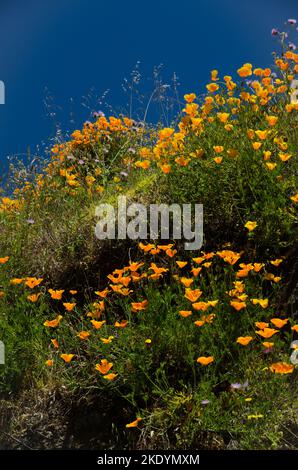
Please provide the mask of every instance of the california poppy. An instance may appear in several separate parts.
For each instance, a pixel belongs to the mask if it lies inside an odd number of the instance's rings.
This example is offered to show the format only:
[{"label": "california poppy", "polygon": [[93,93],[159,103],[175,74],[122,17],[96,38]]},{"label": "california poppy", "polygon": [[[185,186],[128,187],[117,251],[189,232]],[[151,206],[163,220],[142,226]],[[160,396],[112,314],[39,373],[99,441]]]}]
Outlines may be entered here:
[{"label": "california poppy", "polygon": [[49,289],[48,291],[50,294],[52,299],[59,300],[61,300],[62,296],[62,295],[64,292],[64,290],[57,290]]},{"label": "california poppy", "polygon": [[200,297],[202,295],[202,291],[200,289],[196,289],[192,290],[190,288],[186,288],[185,293],[185,298],[192,302],[196,302]]},{"label": "california poppy", "polygon": [[206,366],[213,362],[214,361],[214,357],[212,356],[204,357],[206,356],[202,356],[197,359],[197,362],[204,366]]},{"label": "california poppy", "polygon": [[142,311],[146,309],[148,304],[148,300],[144,299],[146,300],[144,300],[140,302],[132,302],[131,304],[131,308],[133,312],[135,312]]},{"label": "california poppy", "polygon": [[108,374],[103,376],[104,379],[110,381],[114,380],[114,379],[119,375],[114,373],[110,373]]},{"label": "california poppy", "polygon": [[262,336],[262,337],[267,339],[271,337],[279,331],[271,328],[265,328],[263,329],[255,332],[259,335]]},{"label": "california poppy", "polygon": [[32,289],[40,284],[43,280],[43,278],[27,277],[29,278],[26,278],[25,284],[30,288]]},{"label": "california poppy", "polygon": [[287,374],[292,373],[294,369],[294,365],[288,364],[284,362],[280,362],[272,364],[270,367],[269,367],[272,372],[278,374]]},{"label": "california poppy", "polygon": [[126,428],[132,428],[137,427],[140,421],[143,421],[141,420],[143,419],[138,417],[136,420],[130,423],[126,424]]},{"label": "california poppy", "polygon": [[51,339],[51,342],[56,349],[60,348],[59,347],[59,345],[57,339]]},{"label": "california poppy", "polygon": [[58,326],[63,317],[60,315],[58,315],[56,319],[52,320],[47,320],[44,322],[44,326],[49,327],[50,327],[54,328]]},{"label": "california poppy", "polygon": [[183,317],[187,317],[193,314],[192,313],[191,311],[180,310],[182,311],[179,311],[179,314]]},{"label": "california poppy", "polygon": [[76,305],[76,303],[63,303],[63,305],[68,312],[72,311]]},{"label": "california poppy", "polygon": [[100,339],[104,344],[108,344],[111,343],[114,338],[114,336],[110,336],[107,338],[100,338]]},{"label": "california poppy", "polygon": [[120,328],[125,328],[127,326],[128,322],[127,320],[123,320],[120,322],[116,321],[114,324],[115,327]]},{"label": "california poppy", "polygon": [[281,328],[287,324],[288,323],[288,319],[283,319],[285,320],[278,318],[273,318],[269,321],[277,328]]},{"label": "california poppy", "polygon": [[235,310],[239,311],[245,308],[246,308],[246,303],[241,301],[236,300],[232,300],[231,299],[230,304]]},{"label": "california poppy", "polygon": [[103,327],[102,326],[107,322],[105,320],[101,321],[97,321],[93,319],[92,321],[91,319],[91,322],[93,326],[95,329],[99,329]]},{"label": "california poppy", "polygon": [[102,359],[100,363],[95,365],[95,369],[98,370],[101,374],[106,375],[113,366],[113,363],[108,361],[107,359]]},{"label": "california poppy", "polygon": [[247,346],[253,339],[254,338],[250,336],[246,336],[244,337],[238,337],[236,342],[242,345],[243,346]]},{"label": "california poppy", "polygon": [[60,357],[67,363],[71,362],[72,358],[73,360],[74,354],[61,354]]},{"label": "california poppy", "polygon": [[77,334],[77,335],[81,340],[85,340],[88,339],[89,335],[90,337],[90,333],[87,331],[82,331]]},{"label": "california poppy", "polygon": [[249,232],[253,231],[257,226],[257,222],[249,221],[245,224],[245,228],[247,228]]}]

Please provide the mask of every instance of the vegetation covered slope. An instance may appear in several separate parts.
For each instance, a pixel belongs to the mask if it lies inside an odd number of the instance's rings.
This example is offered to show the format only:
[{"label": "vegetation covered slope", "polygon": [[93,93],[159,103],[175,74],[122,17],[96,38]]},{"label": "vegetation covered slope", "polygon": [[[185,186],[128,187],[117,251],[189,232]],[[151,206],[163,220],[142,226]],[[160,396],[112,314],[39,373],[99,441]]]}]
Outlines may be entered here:
[{"label": "vegetation covered slope", "polygon": [[[73,133],[71,141],[54,145],[50,160],[40,174],[15,172],[19,184],[12,195],[2,197],[0,207],[0,317],[1,337],[6,349],[6,364],[0,368],[1,416],[11,416],[9,409],[19,402],[22,410],[31,399],[33,409],[43,393],[53,393],[65,412],[65,421],[72,415],[70,434],[75,432],[76,417],[96,415],[100,438],[96,446],[154,448],[182,448],[207,447],[268,448],[289,447],[295,434],[295,407],[297,403],[297,375],[293,342],[298,331],[297,312],[297,186],[298,105],[292,100],[291,84],[298,72],[298,55],[289,50],[275,58],[275,71],[244,64],[238,71],[237,81],[230,76],[221,77],[213,70],[206,96],[199,98],[193,93],[185,95],[185,108],[172,127],[149,127],[128,118],[98,116]],[[199,203],[204,205],[204,244],[202,251],[188,252],[178,240],[161,241],[99,240],[95,237],[95,209],[102,201],[116,205],[118,195],[125,195],[130,202],[155,203]],[[24,418],[6,420],[6,435],[23,436]],[[51,435],[46,447],[64,446]],[[56,406],[49,400],[48,408]]]}]

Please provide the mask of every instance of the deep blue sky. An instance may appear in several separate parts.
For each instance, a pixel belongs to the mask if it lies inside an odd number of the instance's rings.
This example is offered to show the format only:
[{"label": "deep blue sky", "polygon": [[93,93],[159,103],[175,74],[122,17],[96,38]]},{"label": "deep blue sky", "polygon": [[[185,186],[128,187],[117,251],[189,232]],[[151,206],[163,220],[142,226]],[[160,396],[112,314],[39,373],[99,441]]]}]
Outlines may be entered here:
[{"label": "deep blue sky", "polygon": [[[178,74],[181,85],[181,93],[192,91],[201,92],[209,78],[210,69],[217,68],[223,73],[230,74],[243,63],[249,61],[256,65],[265,66],[271,64],[271,52],[276,46],[270,35],[271,27],[281,27],[286,18],[298,18],[298,0],[126,0],[103,1],[99,0],[0,0],[0,79],[6,84],[6,104],[0,107],[0,162],[6,155],[26,152],[28,145],[34,153],[37,145],[53,135],[53,124],[47,116],[43,102],[45,97],[45,87],[49,89],[56,105],[61,107],[58,118],[63,120],[65,127],[71,128],[69,99],[73,98],[77,126],[90,116],[88,110],[81,105],[82,99],[94,86],[98,95],[109,89],[107,100],[113,106],[126,105],[127,99],[121,88],[124,77],[128,76],[137,61],[141,61],[141,72],[144,77],[149,77],[154,66],[163,63],[165,79],[169,79],[174,71]],[[95,97],[93,104],[91,99],[91,106],[96,108]]]}]

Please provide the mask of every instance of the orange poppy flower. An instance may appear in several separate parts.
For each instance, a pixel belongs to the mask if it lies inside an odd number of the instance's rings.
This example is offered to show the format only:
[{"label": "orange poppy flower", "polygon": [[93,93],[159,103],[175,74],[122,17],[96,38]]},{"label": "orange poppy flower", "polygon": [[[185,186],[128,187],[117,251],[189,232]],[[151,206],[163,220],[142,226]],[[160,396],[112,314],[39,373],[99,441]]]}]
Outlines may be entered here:
[{"label": "orange poppy flower", "polygon": [[194,277],[197,277],[201,271],[202,269],[201,267],[195,268],[194,266],[191,270],[191,274],[192,273]]},{"label": "orange poppy flower", "polygon": [[245,78],[251,75],[252,75],[252,65],[250,64],[246,64],[237,70],[238,75],[243,78]]},{"label": "orange poppy flower", "polygon": [[257,226],[257,222],[252,221],[249,221],[245,224],[245,228],[247,228],[249,232],[253,231]]},{"label": "orange poppy flower", "polygon": [[241,255],[230,250],[224,250],[220,252],[217,252],[217,255],[221,258],[226,262],[232,265],[236,263],[239,259]]},{"label": "orange poppy flower", "polygon": [[200,301],[202,302],[197,302],[192,304],[192,308],[197,311],[203,311],[203,312],[207,310],[209,308],[210,304],[207,302],[206,302]]},{"label": "orange poppy flower", "polygon": [[104,379],[110,381],[112,381],[119,375],[114,373],[110,373],[108,374],[103,376]]},{"label": "orange poppy flower", "polygon": [[197,359],[197,362],[204,366],[206,366],[213,362],[215,357],[211,356],[206,357],[202,356]]},{"label": "orange poppy flower", "polygon": [[252,146],[254,150],[259,150],[263,144],[264,143],[256,141],[252,143]]},{"label": "orange poppy flower", "polygon": [[72,358],[73,360],[74,354],[61,354],[60,357],[67,363],[71,362]]},{"label": "orange poppy flower", "polygon": [[127,326],[128,322],[127,320],[123,320],[120,322],[116,321],[114,324],[115,327],[118,328],[125,328]]},{"label": "orange poppy flower", "polygon": [[114,336],[110,336],[107,338],[100,338],[100,339],[104,344],[108,344],[111,343],[114,338]]},{"label": "orange poppy flower", "polygon": [[32,289],[40,284],[43,280],[43,278],[38,278],[40,279],[33,277],[34,278],[29,277],[27,278],[26,279],[25,284],[30,288]]},{"label": "orange poppy flower", "polygon": [[235,300],[231,300],[230,303],[231,306],[237,311],[239,311],[245,308],[246,308],[246,303],[242,301]]},{"label": "orange poppy flower", "polygon": [[86,331],[82,331],[78,333],[77,336],[82,340],[86,340],[90,335],[90,333]]},{"label": "orange poppy flower", "polygon": [[282,362],[272,364],[269,368],[273,373],[282,374],[287,374],[292,373],[294,369],[294,365],[289,364]]},{"label": "orange poppy flower", "polygon": [[135,166],[138,168],[141,168],[146,170],[147,169],[150,167],[150,162],[151,161],[147,160],[140,161],[139,160],[135,162]]},{"label": "orange poppy flower", "polygon": [[48,360],[44,363],[49,367],[53,366],[54,361],[52,360]]},{"label": "orange poppy flower", "polygon": [[10,284],[13,285],[18,285],[22,283],[23,281],[23,279],[21,278],[14,278],[10,280]]},{"label": "orange poppy flower", "polygon": [[95,329],[99,329],[103,327],[102,326],[107,322],[105,320],[101,321],[97,321],[93,319],[92,321],[91,319],[91,322],[93,326]]},{"label": "orange poppy flower", "polygon": [[9,258],[9,256],[4,257],[0,258],[0,264],[4,264],[8,262]]},{"label": "orange poppy flower", "polygon": [[57,339],[51,339],[51,342],[56,349],[60,348],[59,347],[59,345]]},{"label": "orange poppy flower", "polygon": [[76,304],[77,303],[63,303],[63,307],[64,306],[66,310],[70,312],[71,311],[75,308]]},{"label": "orange poppy flower", "polygon": [[27,298],[29,300],[33,303],[36,303],[41,295],[41,293],[36,294],[28,295]]},{"label": "orange poppy flower", "polygon": [[148,304],[148,300],[145,299],[144,301],[140,302],[132,302],[131,305],[132,312],[136,312],[145,310],[146,309]]},{"label": "orange poppy flower", "polygon": [[255,322],[256,327],[262,330],[263,329],[267,328],[269,327],[269,323],[263,322]]},{"label": "orange poppy flower", "polygon": [[268,170],[273,171],[277,165],[278,164],[274,163],[266,162],[266,167],[267,165]]},{"label": "orange poppy flower", "polygon": [[129,266],[126,268],[124,269],[130,270],[132,272],[136,272],[139,268],[143,266],[145,264],[142,262],[130,262]]},{"label": "orange poppy flower", "polygon": [[291,329],[296,332],[298,333],[298,324],[293,326],[292,325]]},{"label": "orange poppy flower", "polygon": [[275,327],[280,329],[281,328],[287,324],[288,323],[288,319],[285,319],[283,320],[279,318],[272,318],[270,321]]},{"label": "orange poppy flower", "polygon": [[253,268],[253,269],[255,272],[259,272],[264,266],[264,263],[254,263]]},{"label": "orange poppy flower", "polygon": [[195,93],[191,93],[190,94],[186,94],[185,93],[184,98],[187,103],[192,103],[196,98],[196,97]]},{"label": "orange poppy flower", "polygon": [[192,311],[186,311],[183,310],[179,311],[179,313],[181,316],[186,318],[187,317],[191,315],[192,315]]},{"label": "orange poppy flower", "polygon": [[132,428],[137,427],[140,421],[143,421],[141,420],[143,419],[138,417],[136,420],[128,424],[126,424],[126,428]]},{"label": "orange poppy flower", "polygon": [[169,164],[161,164],[160,167],[163,173],[165,174],[169,174],[171,171],[171,165]]},{"label": "orange poppy flower", "polygon": [[168,268],[166,268],[158,267],[155,263],[151,263],[150,268],[150,269],[154,271],[155,274],[160,274],[164,273],[168,271]]},{"label": "orange poppy flower", "polygon": [[219,89],[219,85],[218,85],[215,83],[211,83],[207,85],[206,86],[207,90],[212,93],[213,93]]},{"label": "orange poppy flower", "polygon": [[270,116],[266,116],[266,119],[268,123],[270,126],[274,126],[277,122],[278,121],[278,117],[276,116],[272,116],[272,115]]},{"label": "orange poppy flower", "polygon": [[58,290],[48,289],[48,291],[50,294],[52,299],[59,300],[63,299],[62,298],[62,294],[64,293],[64,290]]},{"label": "orange poppy flower", "polygon": [[243,337],[238,337],[236,342],[244,346],[248,345],[253,339],[254,338],[250,336],[247,336]]},{"label": "orange poppy flower", "polygon": [[52,320],[47,320],[44,322],[44,326],[49,327],[50,327],[54,328],[58,326],[63,317],[60,315],[58,315],[56,319]]},{"label": "orange poppy flower", "polygon": [[144,252],[148,252],[153,249],[156,248],[154,244],[148,244],[146,245],[141,242],[140,242],[138,246],[140,246],[138,247],[144,251]]},{"label": "orange poppy flower", "polygon": [[198,320],[193,323],[198,327],[199,327],[203,326],[206,322],[203,320]]},{"label": "orange poppy flower", "polygon": [[185,296],[184,297],[188,299],[188,300],[192,302],[196,302],[200,297],[202,295],[202,291],[199,289],[191,290],[190,288],[186,288],[185,292]]},{"label": "orange poppy flower", "polygon": [[175,256],[177,252],[177,250],[167,249],[166,251],[166,255],[170,257],[171,258]]},{"label": "orange poppy flower", "polygon": [[181,276],[180,281],[184,286],[188,288],[193,284],[194,280],[191,278],[182,277]]},{"label": "orange poppy flower", "polygon": [[253,298],[255,299],[251,299],[251,301],[253,304],[254,305],[260,305],[263,309],[267,308],[269,303],[268,299],[261,299]]},{"label": "orange poppy flower", "polygon": [[95,294],[101,297],[102,298],[106,298],[107,294],[110,292],[108,288],[103,289],[105,290],[99,291],[95,291]]},{"label": "orange poppy flower", "polygon": [[276,259],[272,261],[269,262],[276,267],[278,267],[283,261],[283,259]]},{"label": "orange poppy flower", "polygon": [[255,131],[256,135],[260,138],[258,139],[265,140],[267,138],[268,134],[271,131],[267,130],[257,130]]},{"label": "orange poppy flower", "polygon": [[198,264],[201,264],[204,260],[206,258],[202,257],[195,257],[197,258],[192,258],[192,260]]},{"label": "orange poppy flower", "polygon": [[100,363],[95,365],[95,369],[99,371],[101,374],[106,375],[113,366],[113,363],[107,361],[109,360],[105,359],[102,359]]},{"label": "orange poppy flower", "polygon": [[269,338],[273,336],[275,334],[279,331],[271,328],[265,328],[262,330],[256,331],[256,333],[264,338],[268,339]]},{"label": "orange poppy flower", "polygon": [[179,268],[182,268],[186,266],[188,262],[186,261],[176,261],[176,265],[177,264]]},{"label": "orange poppy flower", "polygon": [[77,294],[77,290],[71,290],[69,291],[71,295],[76,295]]}]

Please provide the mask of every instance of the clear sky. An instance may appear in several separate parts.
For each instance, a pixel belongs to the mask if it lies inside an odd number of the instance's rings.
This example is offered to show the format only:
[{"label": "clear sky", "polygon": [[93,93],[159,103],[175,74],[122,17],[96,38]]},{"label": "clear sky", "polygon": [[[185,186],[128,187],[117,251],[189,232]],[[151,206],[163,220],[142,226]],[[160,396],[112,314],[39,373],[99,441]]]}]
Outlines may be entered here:
[{"label": "clear sky", "polygon": [[[271,64],[271,52],[277,47],[270,34],[272,27],[282,27],[287,18],[298,18],[298,0],[116,0],[112,1],[92,0],[0,0],[0,79],[6,84],[6,104],[0,107],[0,162],[6,155],[26,152],[28,145],[34,153],[36,146],[53,135],[53,124],[44,107],[45,89],[49,90],[55,106],[47,111],[59,111],[58,116],[65,128],[77,127],[90,116],[88,109],[81,105],[83,96],[87,96],[93,86],[96,91],[89,99],[91,108],[98,109],[95,97],[110,89],[106,101],[113,106],[126,106],[127,100],[121,86],[124,78],[128,77],[137,61],[142,62],[140,67],[146,89],[151,86],[146,78],[151,76],[153,67],[163,62],[165,81],[169,80],[174,71],[178,75],[182,92],[202,92],[209,79],[209,72],[214,68],[225,74],[231,74],[245,62],[251,62],[255,65],[266,66]],[[73,123],[69,113],[76,115]]]}]

